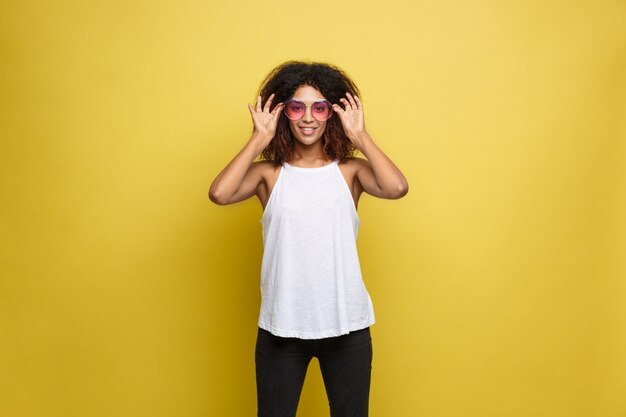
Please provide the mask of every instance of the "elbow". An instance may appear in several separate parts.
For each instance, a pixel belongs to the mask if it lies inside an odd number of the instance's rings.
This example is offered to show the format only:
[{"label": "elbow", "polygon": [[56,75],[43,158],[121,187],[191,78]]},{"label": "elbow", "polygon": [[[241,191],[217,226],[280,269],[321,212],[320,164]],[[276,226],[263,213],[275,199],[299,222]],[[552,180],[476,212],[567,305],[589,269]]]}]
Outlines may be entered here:
[{"label": "elbow", "polygon": [[380,194],[380,198],[393,199],[391,200],[399,199],[406,195],[408,192],[408,185],[406,184],[401,184],[396,187],[395,188],[386,190],[386,192]]},{"label": "elbow", "polygon": [[408,183],[404,182],[399,185],[398,186],[395,193],[394,194],[393,199],[398,199],[404,197],[408,192],[409,188]]},{"label": "elbow", "polygon": [[225,203],[224,201],[218,193],[211,189],[212,190],[209,190],[208,196],[210,201],[218,205],[224,205]]}]

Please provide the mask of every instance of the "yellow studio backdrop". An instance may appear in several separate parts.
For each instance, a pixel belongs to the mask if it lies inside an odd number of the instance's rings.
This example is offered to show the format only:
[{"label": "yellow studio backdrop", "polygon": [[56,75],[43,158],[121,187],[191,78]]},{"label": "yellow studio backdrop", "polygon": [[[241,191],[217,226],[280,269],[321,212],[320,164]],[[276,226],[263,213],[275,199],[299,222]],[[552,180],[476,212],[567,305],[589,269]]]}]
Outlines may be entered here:
[{"label": "yellow studio backdrop", "polygon": [[[267,72],[289,58],[330,62],[344,68],[362,90],[366,126],[377,144],[403,170],[411,189],[402,200],[380,200],[364,194],[360,202],[359,252],[364,279],[376,308],[371,413],[375,417],[623,417],[626,413],[626,3],[622,1],[351,1],[347,2],[173,1],[3,1],[0,46],[0,196],[0,417],[145,417],[256,416],[254,357],[262,248],[259,201],[252,199],[231,206],[216,206],[206,196],[211,182],[248,140],[252,125],[247,106]],[[297,416],[328,416],[328,407],[317,361],[311,363]]]}]

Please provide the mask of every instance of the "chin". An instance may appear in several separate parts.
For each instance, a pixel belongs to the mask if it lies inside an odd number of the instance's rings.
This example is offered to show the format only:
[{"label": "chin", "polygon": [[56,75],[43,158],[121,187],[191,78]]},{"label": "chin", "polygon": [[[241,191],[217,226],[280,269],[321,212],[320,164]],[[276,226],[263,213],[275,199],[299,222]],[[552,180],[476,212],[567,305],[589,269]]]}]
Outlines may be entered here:
[{"label": "chin", "polygon": [[320,136],[318,137],[312,138],[310,137],[298,138],[298,141],[304,144],[311,145],[309,144],[313,144],[320,140],[321,140],[322,137]]}]

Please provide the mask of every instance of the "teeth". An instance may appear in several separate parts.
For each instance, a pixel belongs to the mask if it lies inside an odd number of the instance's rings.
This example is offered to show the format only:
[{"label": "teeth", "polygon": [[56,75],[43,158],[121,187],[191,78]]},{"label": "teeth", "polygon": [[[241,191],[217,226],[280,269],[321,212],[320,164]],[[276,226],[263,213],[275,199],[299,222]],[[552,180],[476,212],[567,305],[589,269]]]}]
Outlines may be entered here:
[{"label": "teeth", "polygon": [[311,131],[315,129],[313,128],[307,128],[303,127],[302,129],[306,131]]}]

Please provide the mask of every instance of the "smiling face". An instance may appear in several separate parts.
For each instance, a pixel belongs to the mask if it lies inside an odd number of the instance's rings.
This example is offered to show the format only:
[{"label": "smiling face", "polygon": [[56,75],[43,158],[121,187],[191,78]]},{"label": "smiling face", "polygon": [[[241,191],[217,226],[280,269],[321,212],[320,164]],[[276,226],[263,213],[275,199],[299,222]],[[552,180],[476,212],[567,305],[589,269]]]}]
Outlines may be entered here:
[{"label": "smiling face", "polygon": [[304,116],[298,120],[289,120],[290,129],[295,139],[303,144],[308,145],[313,144],[321,138],[326,128],[327,121],[317,121],[312,115],[310,106],[316,101],[325,99],[321,92],[313,87],[308,85],[301,85],[295,92],[292,98],[302,101],[307,107]]}]

